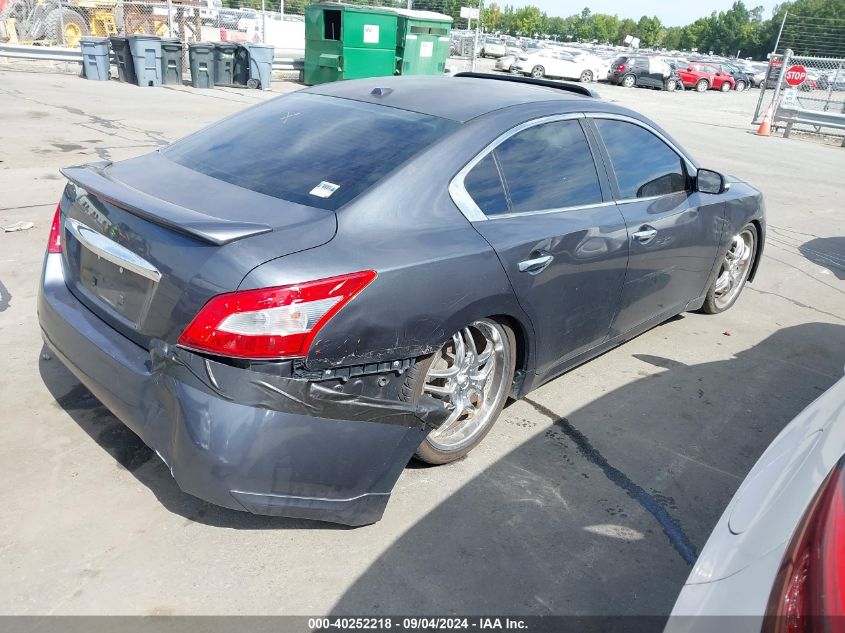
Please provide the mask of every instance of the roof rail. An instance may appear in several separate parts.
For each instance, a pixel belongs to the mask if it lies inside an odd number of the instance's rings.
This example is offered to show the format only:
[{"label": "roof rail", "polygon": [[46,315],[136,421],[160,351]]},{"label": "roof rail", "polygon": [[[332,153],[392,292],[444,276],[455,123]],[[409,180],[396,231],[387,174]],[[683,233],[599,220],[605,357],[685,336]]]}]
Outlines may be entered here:
[{"label": "roof rail", "polygon": [[553,88],[566,91],[584,96],[595,98],[600,98],[598,93],[584,86],[578,84],[540,79],[511,75],[485,73],[471,72],[459,72],[452,76],[457,77],[487,79],[524,84]]}]

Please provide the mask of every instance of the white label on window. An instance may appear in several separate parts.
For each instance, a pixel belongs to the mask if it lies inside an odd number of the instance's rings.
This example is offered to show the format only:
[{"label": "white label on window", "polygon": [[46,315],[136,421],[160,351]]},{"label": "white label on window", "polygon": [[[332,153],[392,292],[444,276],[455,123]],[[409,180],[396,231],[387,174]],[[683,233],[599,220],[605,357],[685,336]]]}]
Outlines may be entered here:
[{"label": "white label on window", "polygon": [[420,43],[420,57],[433,57],[433,42],[429,41],[425,41]]},{"label": "white label on window", "polygon": [[363,43],[372,43],[376,44],[379,43],[379,25],[364,25]]},{"label": "white label on window", "polygon": [[329,198],[333,193],[339,189],[340,185],[325,181],[322,181],[321,183],[312,189],[309,193],[312,195],[322,198]]}]

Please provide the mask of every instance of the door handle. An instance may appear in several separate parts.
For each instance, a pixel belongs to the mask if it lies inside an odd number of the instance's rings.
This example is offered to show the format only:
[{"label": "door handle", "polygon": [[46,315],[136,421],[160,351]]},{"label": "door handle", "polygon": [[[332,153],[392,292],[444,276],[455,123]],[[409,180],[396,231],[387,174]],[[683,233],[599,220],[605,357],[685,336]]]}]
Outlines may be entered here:
[{"label": "door handle", "polygon": [[533,275],[539,274],[541,272],[553,261],[554,256],[543,251],[539,251],[531,254],[539,256],[522,261],[518,263],[518,268],[520,272],[526,272]]},{"label": "door handle", "polygon": [[632,235],[633,239],[641,243],[645,244],[649,242],[655,238],[658,232],[657,230],[653,228],[646,225]]}]

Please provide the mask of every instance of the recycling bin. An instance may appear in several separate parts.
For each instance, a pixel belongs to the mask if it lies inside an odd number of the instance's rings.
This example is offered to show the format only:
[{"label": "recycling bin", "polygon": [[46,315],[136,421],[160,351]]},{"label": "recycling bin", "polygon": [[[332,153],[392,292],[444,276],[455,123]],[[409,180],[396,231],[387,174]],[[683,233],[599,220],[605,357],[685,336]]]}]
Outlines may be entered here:
[{"label": "recycling bin", "polygon": [[189,43],[188,47],[189,59],[189,64],[191,76],[191,85],[196,88],[212,88],[215,86],[214,73],[214,58],[215,44],[207,42],[199,42],[195,43]]},{"label": "recycling bin", "polygon": [[111,36],[109,40],[111,48],[114,53],[117,67],[119,81],[135,84],[136,78],[133,60],[127,37],[117,36]]},{"label": "recycling bin", "polygon": [[272,67],[274,56],[274,48],[272,45],[252,43],[248,43],[243,46],[246,50],[249,64],[248,71],[248,78],[245,83],[248,88],[259,88],[263,90],[269,89],[272,79]]},{"label": "recycling bin", "polygon": [[156,36],[144,35],[133,35],[128,38],[133,60],[136,77],[136,85],[145,87],[161,85],[161,63],[162,51],[160,38]]},{"label": "recycling bin", "polygon": [[214,85],[231,86],[235,84],[234,79],[234,75],[235,57],[239,47],[238,43],[226,42],[221,42],[214,45]]},{"label": "recycling bin", "polygon": [[110,71],[109,42],[107,38],[88,36],[80,38],[80,47],[82,52],[83,62],[83,73],[86,79],[93,80],[108,81]]},{"label": "recycling bin", "polygon": [[181,85],[183,80],[183,43],[177,38],[161,38],[161,45],[162,52],[161,61],[161,82],[165,85]]}]

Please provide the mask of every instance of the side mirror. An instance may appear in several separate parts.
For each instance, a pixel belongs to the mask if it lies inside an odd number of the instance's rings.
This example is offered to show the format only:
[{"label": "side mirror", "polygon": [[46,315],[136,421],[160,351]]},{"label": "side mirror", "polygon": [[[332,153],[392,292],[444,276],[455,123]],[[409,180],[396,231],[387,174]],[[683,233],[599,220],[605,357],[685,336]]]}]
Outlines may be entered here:
[{"label": "side mirror", "polygon": [[699,169],[696,178],[696,190],[702,193],[713,194],[720,194],[726,191],[730,188],[729,183],[726,182],[724,176],[718,172],[706,169]]}]

